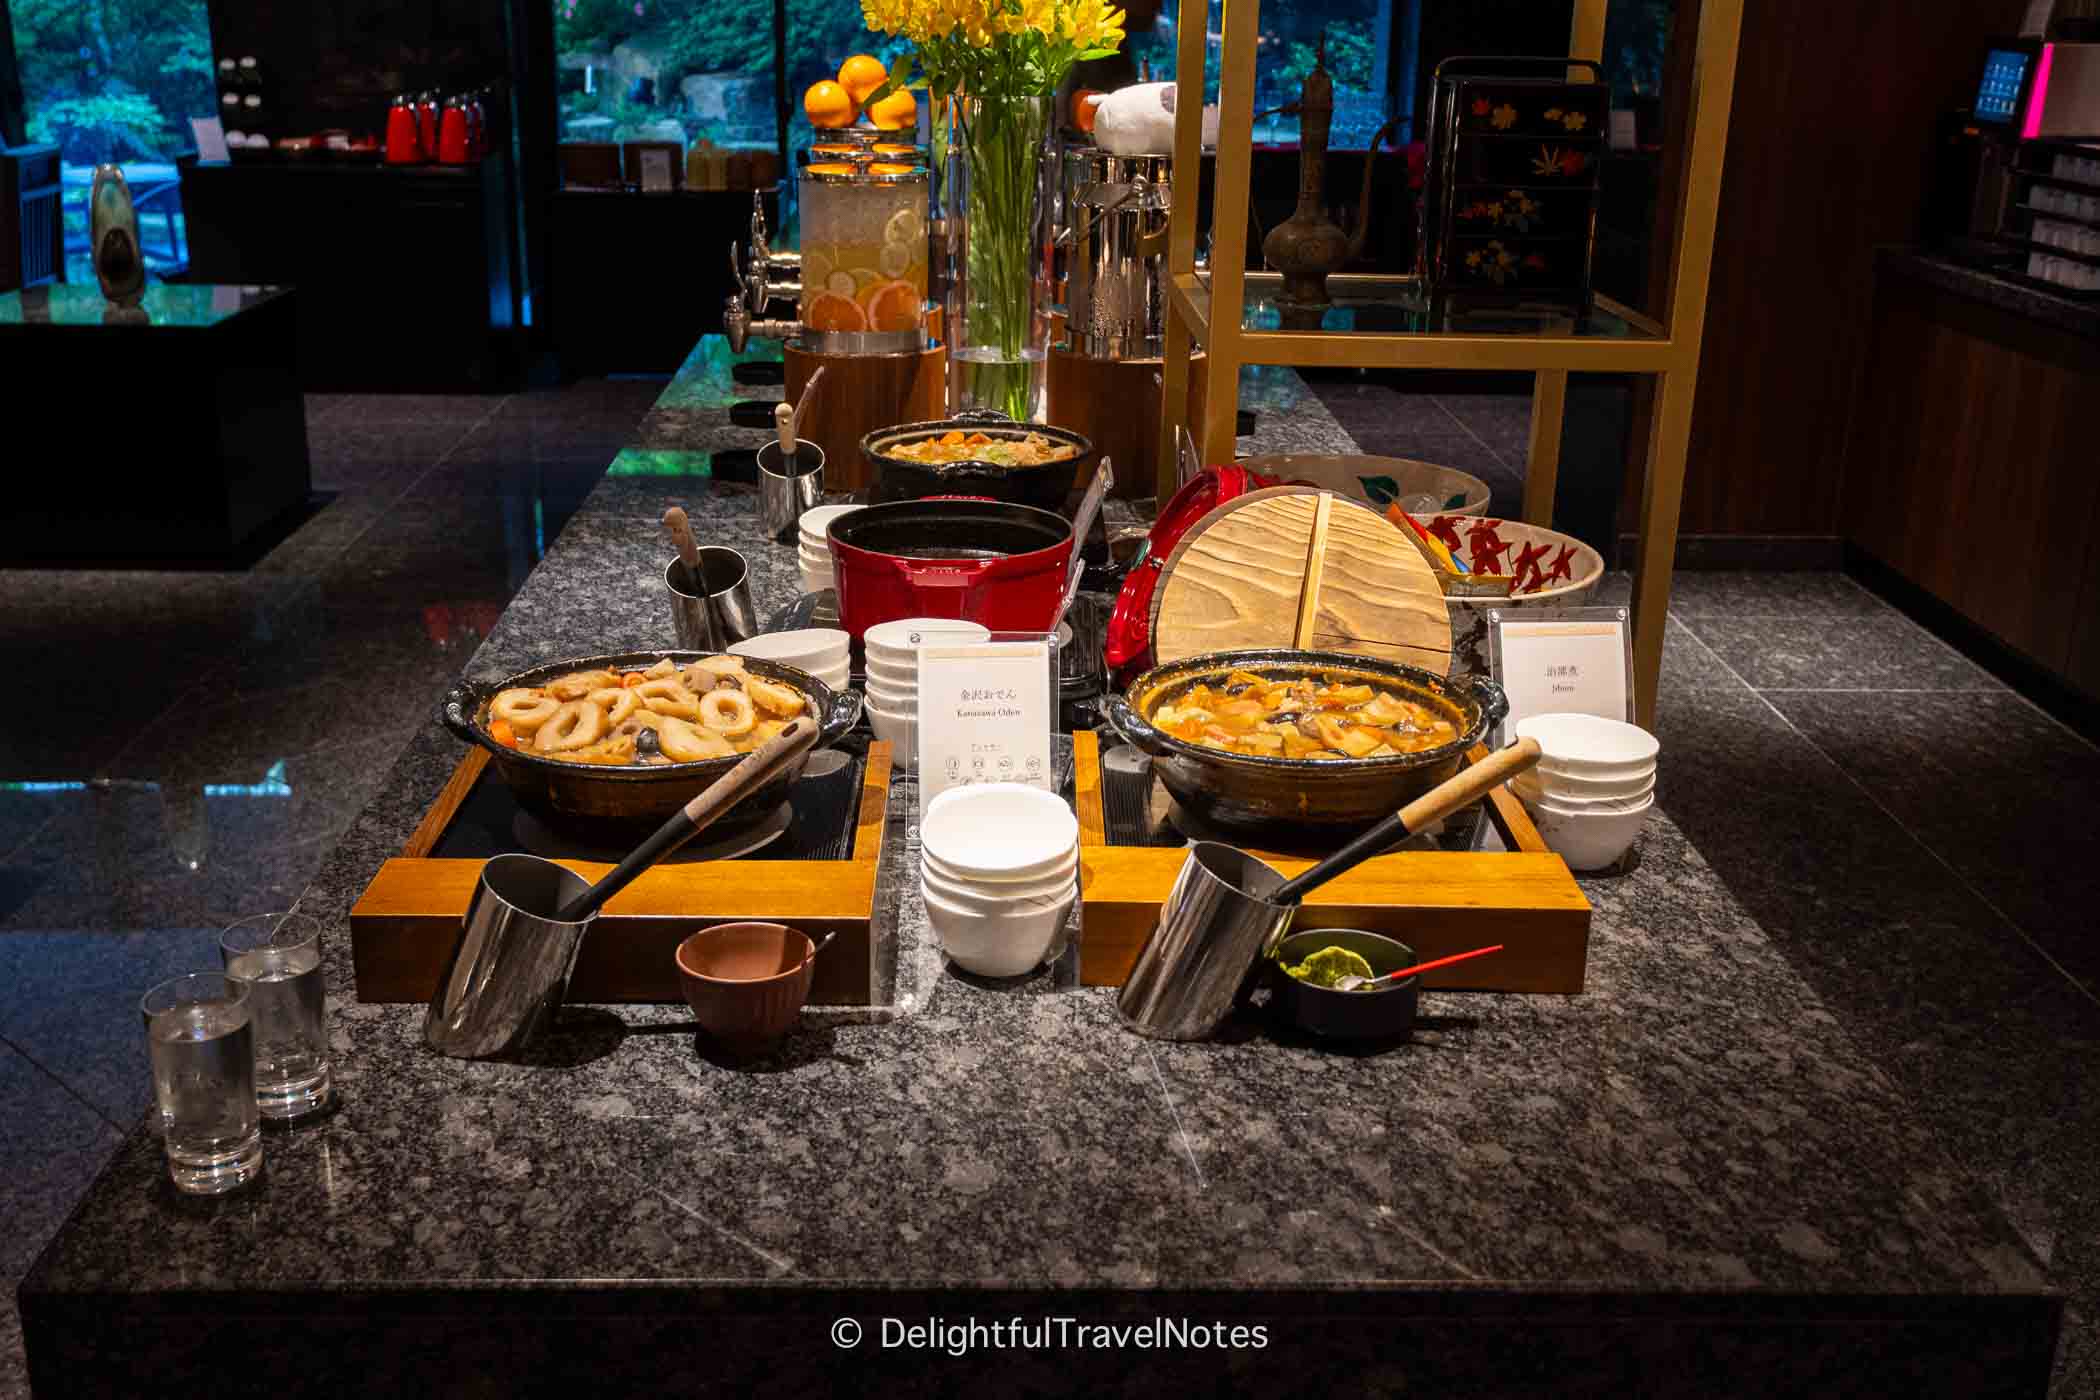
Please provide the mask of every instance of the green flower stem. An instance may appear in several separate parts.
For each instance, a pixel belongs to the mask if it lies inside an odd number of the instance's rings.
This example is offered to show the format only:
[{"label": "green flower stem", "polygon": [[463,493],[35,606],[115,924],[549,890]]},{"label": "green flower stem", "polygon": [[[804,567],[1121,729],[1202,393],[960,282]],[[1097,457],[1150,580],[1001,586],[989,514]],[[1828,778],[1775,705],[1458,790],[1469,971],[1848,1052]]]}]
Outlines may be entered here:
[{"label": "green flower stem", "polygon": [[993,349],[1000,364],[975,369],[982,394],[1016,419],[1028,418],[1031,369],[1024,359],[1031,337],[1041,155],[1047,133],[1050,100],[1036,96],[964,99],[957,124],[969,171],[965,329],[969,346]]}]

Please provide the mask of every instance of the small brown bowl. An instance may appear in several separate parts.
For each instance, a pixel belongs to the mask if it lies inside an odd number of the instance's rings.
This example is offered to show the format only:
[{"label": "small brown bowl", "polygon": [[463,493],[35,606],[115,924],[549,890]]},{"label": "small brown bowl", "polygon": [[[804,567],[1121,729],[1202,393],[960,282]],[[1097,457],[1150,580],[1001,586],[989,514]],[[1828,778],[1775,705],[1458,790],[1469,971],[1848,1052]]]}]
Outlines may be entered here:
[{"label": "small brown bowl", "polygon": [[814,958],[820,946],[799,930],[769,922],[738,922],[713,926],[692,934],[679,945],[675,955],[684,997],[702,1026],[717,1042],[738,1053],[760,1052],[795,1026],[812,983]]}]

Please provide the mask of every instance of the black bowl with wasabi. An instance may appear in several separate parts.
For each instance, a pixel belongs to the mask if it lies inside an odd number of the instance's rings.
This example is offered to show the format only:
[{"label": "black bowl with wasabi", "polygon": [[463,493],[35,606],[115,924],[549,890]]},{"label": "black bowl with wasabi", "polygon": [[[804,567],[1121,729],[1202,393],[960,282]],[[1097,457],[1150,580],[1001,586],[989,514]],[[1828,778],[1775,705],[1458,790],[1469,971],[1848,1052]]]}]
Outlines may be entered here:
[{"label": "black bowl with wasabi", "polygon": [[1394,1038],[1409,1034],[1417,1017],[1420,986],[1418,975],[1344,993],[1328,984],[1343,974],[1378,976],[1412,965],[1418,960],[1410,947],[1383,935],[1349,929],[1312,929],[1291,933],[1277,944],[1270,969],[1274,988],[1270,1006],[1287,1023],[1315,1035],[1336,1039]]}]

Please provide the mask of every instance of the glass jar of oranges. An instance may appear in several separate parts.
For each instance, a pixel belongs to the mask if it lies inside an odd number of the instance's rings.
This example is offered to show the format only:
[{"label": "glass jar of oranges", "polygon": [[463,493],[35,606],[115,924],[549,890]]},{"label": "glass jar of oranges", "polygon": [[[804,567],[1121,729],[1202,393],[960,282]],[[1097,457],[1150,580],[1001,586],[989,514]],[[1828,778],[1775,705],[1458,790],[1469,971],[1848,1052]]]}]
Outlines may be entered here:
[{"label": "glass jar of oranges", "polygon": [[804,347],[821,352],[893,352],[918,349],[924,345],[928,273],[928,171],[923,165],[888,162],[812,161],[799,172],[802,291],[799,310]]}]

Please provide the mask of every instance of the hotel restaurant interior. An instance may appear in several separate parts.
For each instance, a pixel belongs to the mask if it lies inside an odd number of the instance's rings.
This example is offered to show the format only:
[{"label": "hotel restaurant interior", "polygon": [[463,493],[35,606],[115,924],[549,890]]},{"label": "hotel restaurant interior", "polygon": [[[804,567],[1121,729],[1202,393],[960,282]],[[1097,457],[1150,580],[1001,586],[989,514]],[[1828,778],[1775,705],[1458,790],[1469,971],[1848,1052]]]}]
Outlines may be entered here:
[{"label": "hotel restaurant interior", "polygon": [[2100,1398],[2100,0],[0,0],[0,1113],[0,1396],[1132,1395]]}]

